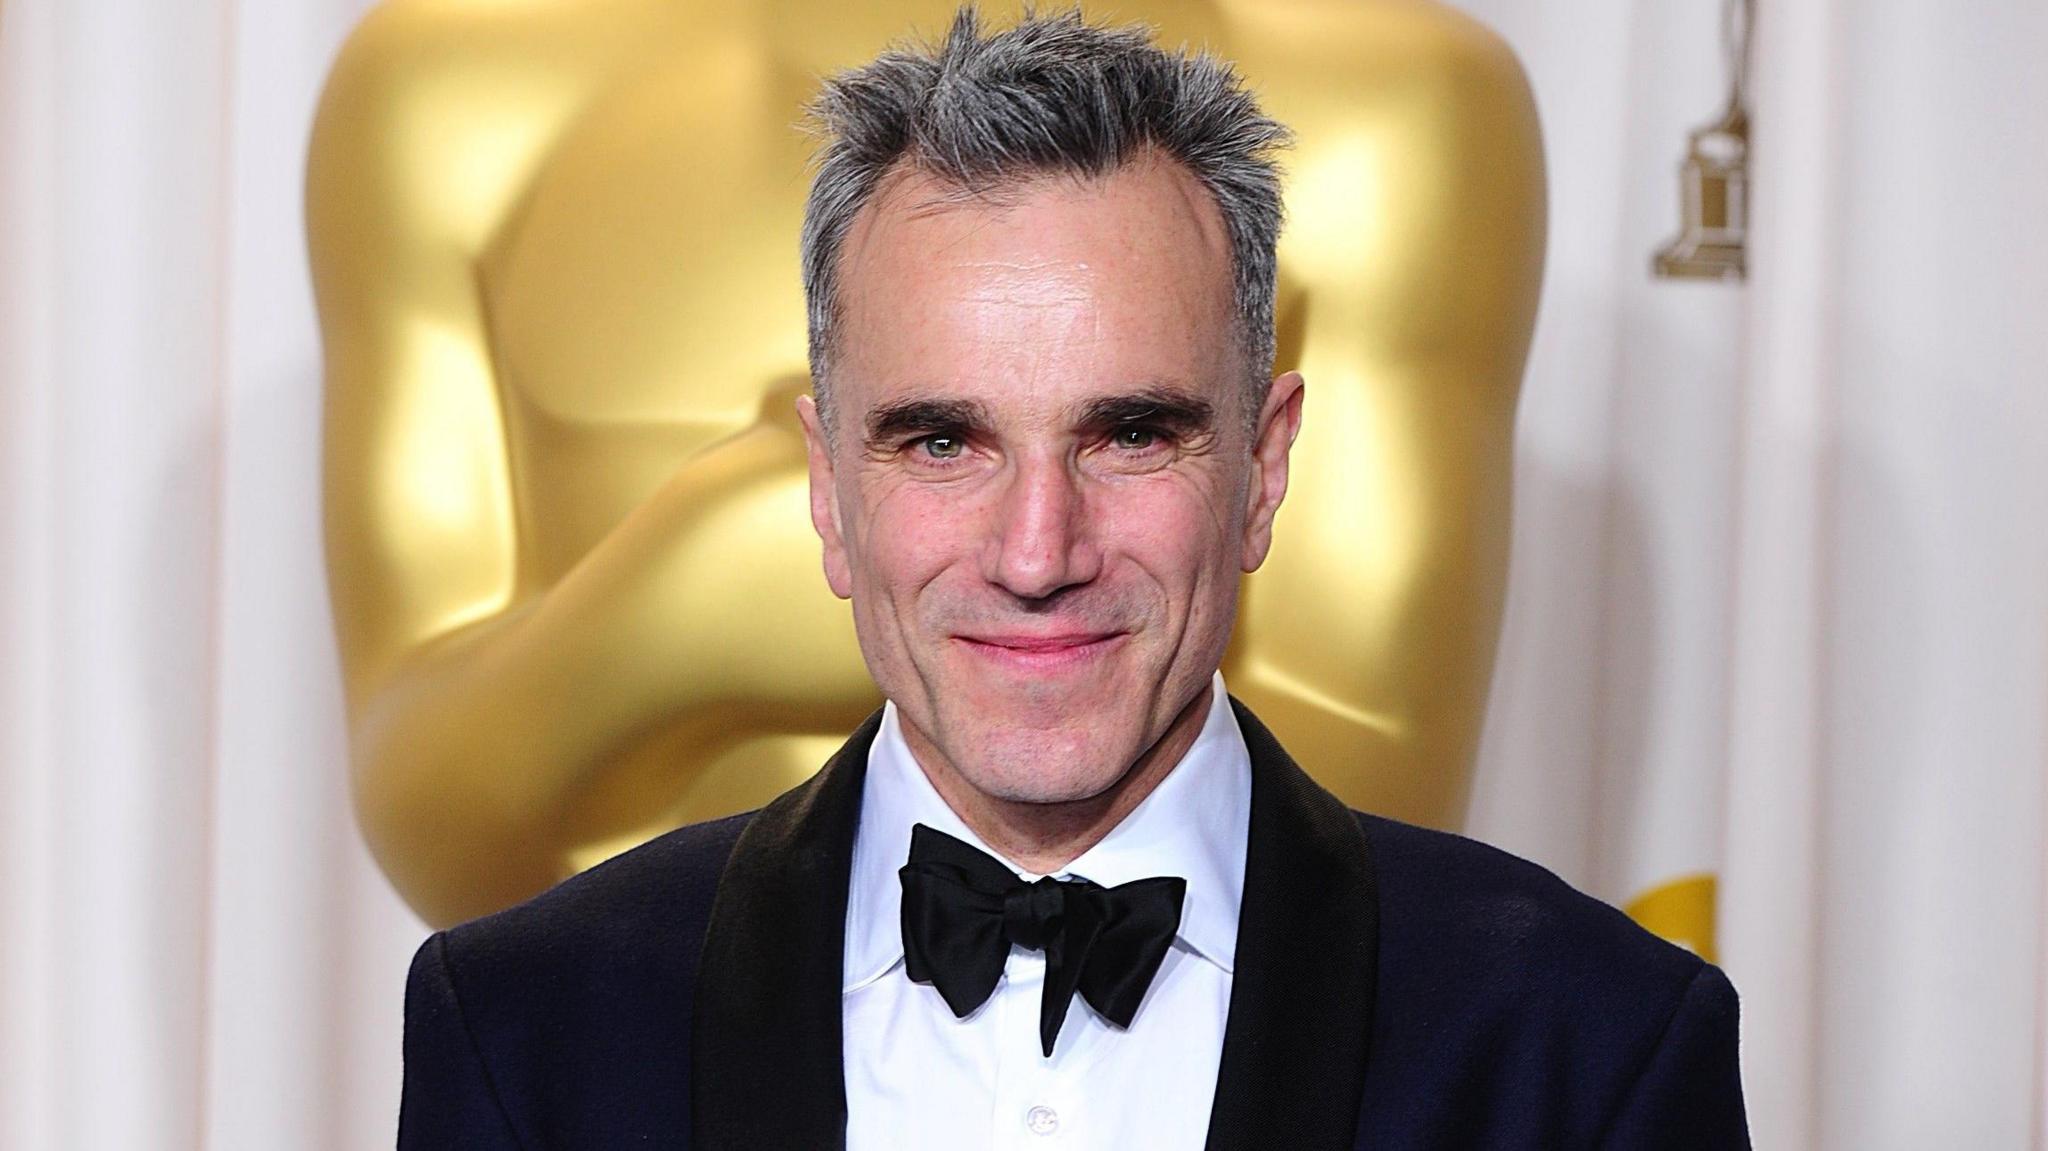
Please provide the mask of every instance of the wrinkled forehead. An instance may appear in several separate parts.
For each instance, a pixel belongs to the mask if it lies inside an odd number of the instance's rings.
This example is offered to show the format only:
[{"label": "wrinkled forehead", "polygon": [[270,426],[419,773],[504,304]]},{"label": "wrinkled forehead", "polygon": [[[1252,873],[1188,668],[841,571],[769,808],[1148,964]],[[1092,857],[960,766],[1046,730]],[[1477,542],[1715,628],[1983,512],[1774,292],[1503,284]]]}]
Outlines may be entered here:
[{"label": "wrinkled forehead", "polygon": [[1162,384],[1220,396],[1235,374],[1231,250],[1220,212],[1206,190],[1180,164],[1144,159],[1103,177],[1048,176],[983,194],[967,194],[913,170],[894,174],[850,228],[840,268],[842,311],[834,389],[843,415],[858,427],[865,412],[913,395],[974,399],[1002,412],[1070,410],[1091,395]]}]

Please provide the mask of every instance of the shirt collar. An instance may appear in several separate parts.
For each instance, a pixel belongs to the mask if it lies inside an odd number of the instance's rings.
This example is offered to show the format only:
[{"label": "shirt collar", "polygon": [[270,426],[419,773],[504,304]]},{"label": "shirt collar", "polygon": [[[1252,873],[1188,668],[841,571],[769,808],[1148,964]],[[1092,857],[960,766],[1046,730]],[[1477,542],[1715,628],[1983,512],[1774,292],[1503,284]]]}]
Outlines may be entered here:
[{"label": "shirt collar", "polygon": [[[1250,758],[1219,672],[1213,676],[1205,723],[1190,748],[1156,788],[1099,842],[1055,874],[1061,878],[1082,877],[1107,887],[1157,875],[1181,875],[1188,884],[1177,941],[1228,973],[1233,967],[1249,826]],[[944,802],[908,749],[894,703],[889,702],[869,754],[851,870],[843,963],[843,991],[851,991],[884,975],[903,959],[900,920],[901,887],[897,872],[907,858],[911,826],[921,822],[999,858]],[[1021,878],[1038,878],[1011,865]]]}]

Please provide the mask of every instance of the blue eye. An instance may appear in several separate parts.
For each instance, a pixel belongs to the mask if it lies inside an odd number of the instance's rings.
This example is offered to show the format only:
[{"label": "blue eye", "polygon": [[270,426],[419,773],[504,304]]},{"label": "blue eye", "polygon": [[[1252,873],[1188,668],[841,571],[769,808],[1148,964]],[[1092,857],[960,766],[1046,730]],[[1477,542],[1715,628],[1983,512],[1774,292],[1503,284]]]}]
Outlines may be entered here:
[{"label": "blue eye", "polygon": [[950,459],[957,458],[963,450],[963,444],[959,437],[950,435],[932,435],[924,438],[920,441],[926,456],[937,459]]}]

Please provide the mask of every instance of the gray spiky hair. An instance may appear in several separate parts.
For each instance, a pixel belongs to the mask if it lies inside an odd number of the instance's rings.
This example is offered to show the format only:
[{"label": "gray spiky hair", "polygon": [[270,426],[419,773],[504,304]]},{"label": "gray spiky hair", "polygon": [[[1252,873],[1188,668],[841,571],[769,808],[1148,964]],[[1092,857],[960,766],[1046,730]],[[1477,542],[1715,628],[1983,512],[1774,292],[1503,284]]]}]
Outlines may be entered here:
[{"label": "gray spiky hair", "polygon": [[1076,9],[1044,16],[1029,12],[1013,27],[985,35],[973,4],[960,8],[942,44],[897,49],[829,79],[809,110],[822,143],[801,229],[802,280],[807,303],[809,358],[818,405],[829,426],[828,382],[841,303],[838,293],[839,257],[846,233],[890,172],[905,164],[978,198],[1051,175],[1105,177],[1141,155],[1155,151],[1183,165],[1206,188],[1220,210],[1231,243],[1238,345],[1245,367],[1248,415],[1254,417],[1263,401],[1275,353],[1275,252],[1283,213],[1275,153],[1292,139],[1284,126],[1266,116],[1233,68],[1210,55],[1166,51],[1153,44],[1149,28],[1090,25]]}]

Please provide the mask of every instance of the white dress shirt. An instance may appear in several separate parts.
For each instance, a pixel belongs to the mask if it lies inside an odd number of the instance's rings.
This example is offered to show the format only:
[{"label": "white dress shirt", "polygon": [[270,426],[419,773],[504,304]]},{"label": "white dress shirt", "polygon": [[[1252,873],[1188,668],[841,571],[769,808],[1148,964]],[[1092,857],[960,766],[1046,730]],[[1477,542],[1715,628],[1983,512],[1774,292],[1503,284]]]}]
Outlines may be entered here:
[{"label": "white dress shirt", "polygon": [[852,864],[843,963],[843,1027],[849,1151],[967,1151],[973,1149],[1144,1151],[1201,1148],[1206,1137],[1227,1017],[1246,853],[1250,791],[1249,754],[1218,674],[1203,728],[1179,764],[1120,824],[1055,876],[1084,878],[1108,887],[1151,876],[1180,875],[1188,884],[1178,933],[1127,1032],[1104,1020],[1076,994],[1050,1057],[1043,1056],[1038,1033],[1044,954],[1012,947],[1004,975],[988,1001],[964,1019],[956,1018],[932,986],[910,982],[904,970],[898,870],[907,860],[912,824],[923,823],[985,851],[990,850],[941,799],[905,744],[894,703],[888,704],[870,752]]}]

